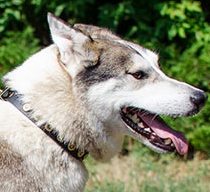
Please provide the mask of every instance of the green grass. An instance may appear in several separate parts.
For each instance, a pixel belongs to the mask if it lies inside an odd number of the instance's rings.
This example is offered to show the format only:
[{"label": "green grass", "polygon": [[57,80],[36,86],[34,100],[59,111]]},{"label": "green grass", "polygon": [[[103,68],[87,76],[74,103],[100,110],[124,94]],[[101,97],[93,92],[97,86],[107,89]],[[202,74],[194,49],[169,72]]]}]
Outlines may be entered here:
[{"label": "green grass", "polygon": [[210,191],[210,160],[203,158],[201,154],[197,154],[193,160],[186,160],[182,158],[174,156],[173,154],[169,155],[164,155],[166,154],[159,155],[152,152],[138,144],[137,144],[132,151],[128,156],[119,156],[111,160],[111,162],[105,164],[100,163],[96,163],[93,159],[89,158],[86,163],[90,174],[89,180],[87,184],[85,192],[92,192],[90,191],[99,192],[206,192]]}]

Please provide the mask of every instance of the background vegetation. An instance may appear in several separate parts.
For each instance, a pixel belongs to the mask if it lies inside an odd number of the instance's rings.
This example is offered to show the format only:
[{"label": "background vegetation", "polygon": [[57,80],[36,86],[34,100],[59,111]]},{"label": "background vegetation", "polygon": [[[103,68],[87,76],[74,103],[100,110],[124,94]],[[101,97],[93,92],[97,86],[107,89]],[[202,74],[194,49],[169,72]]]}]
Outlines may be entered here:
[{"label": "background vegetation", "polygon": [[108,163],[104,164],[98,163],[91,159],[87,159],[87,163],[90,174],[90,178],[87,184],[86,192],[209,192],[210,186],[209,177],[210,179],[210,160],[206,159],[200,154],[196,153],[196,154],[193,160],[184,160],[173,155],[160,155],[156,153],[153,153],[146,148],[142,148],[140,144],[136,143],[132,146],[132,150],[128,156],[120,156],[113,159]]},{"label": "background vegetation", "polygon": [[[0,0],[0,78],[9,70],[20,64],[29,56],[41,48],[51,43],[46,17],[47,12],[49,11],[62,18],[70,23],[81,23],[92,24],[106,27],[111,29],[124,38],[134,41],[157,52],[160,57],[160,64],[164,71],[171,76],[194,85],[210,93],[210,5],[208,1],[198,0],[179,0],[175,1],[161,0],[149,0],[145,1],[141,0],[97,0],[16,0],[9,0],[11,1]],[[167,119],[172,126],[185,133],[192,146],[191,156],[196,151],[201,151],[209,158],[210,150],[210,101],[208,101],[206,106],[198,116],[190,118],[180,118],[176,120]],[[152,191],[147,188],[156,187],[154,182],[153,185],[144,185],[146,191]],[[129,146],[125,143],[125,150],[133,149],[135,145]],[[124,184],[116,184],[120,192]],[[160,187],[158,191],[163,191]],[[109,191],[118,191],[113,189]],[[175,192],[180,190],[171,190]],[[192,180],[188,183],[196,181]]]}]

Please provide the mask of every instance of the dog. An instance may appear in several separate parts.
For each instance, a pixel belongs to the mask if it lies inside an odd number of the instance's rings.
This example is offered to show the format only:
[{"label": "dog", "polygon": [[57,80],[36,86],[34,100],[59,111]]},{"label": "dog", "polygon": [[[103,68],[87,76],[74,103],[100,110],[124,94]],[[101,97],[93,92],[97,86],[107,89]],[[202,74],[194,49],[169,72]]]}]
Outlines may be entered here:
[{"label": "dog", "polygon": [[50,192],[79,192],[83,191],[88,177],[88,173],[82,160],[87,152],[98,161],[107,161],[120,151],[125,134],[141,142],[153,150],[162,153],[175,151],[182,155],[187,153],[188,144],[183,134],[170,128],[158,115],[165,115],[173,117],[195,115],[203,107],[207,97],[203,91],[185,83],[167,77],[159,68],[157,54],[134,43],[124,40],[106,29],[90,25],[78,24],[71,26],[50,13],[48,13],[48,21],[53,43],[32,56],[17,68],[5,75],[3,79],[6,88],[1,95],[0,106],[0,191],[9,192],[33,192],[37,191]]}]

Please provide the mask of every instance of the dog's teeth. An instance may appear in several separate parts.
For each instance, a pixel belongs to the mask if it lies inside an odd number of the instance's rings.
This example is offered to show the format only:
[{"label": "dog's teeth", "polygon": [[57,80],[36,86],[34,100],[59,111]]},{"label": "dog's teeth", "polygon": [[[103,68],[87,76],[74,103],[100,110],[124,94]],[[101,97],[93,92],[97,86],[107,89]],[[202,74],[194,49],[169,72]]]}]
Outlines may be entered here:
[{"label": "dog's teeth", "polygon": [[137,121],[139,121],[137,115],[136,114],[132,116],[132,118],[133,122],[138,123]]},{"label": "dog's teeth", "polygon": [[125,107],[121,110],[125,113],[127,112],[127,109]]},{"label": "dog's teeth", "polygon": [[139,124],[138,122],[138,126],[141,128],[144,128],[144,124],[141,122]]},{"label": "dog's teeth", "polygon": [[131,119],[132,119],[132,115],[130,114],[126,115]]},{"label": "dog's teeth", "polygon": [[150,132],[151,132],[151,129],[149,128],[144,128],[145,131]]},{"label": "dog's teeth", "polygon": [[150,137],[151,140],[154,140],[155,139],[155,135],[152,134]]},{"label": "dog's teeth", "polygon": [[164,144],[167,145],[171,144],[172,142],[173,141],[169,138],[165,139],[164,140]]},{"label": "dog's teeth", "polygon": [[173,142],[170,144],[173,148],[174,147],[174,143]]},{"label": "dog's teeth", "polygon": [[134,116],[133,114],[133,119],[134,117],[136,121],[138,118],[136,113]]}]

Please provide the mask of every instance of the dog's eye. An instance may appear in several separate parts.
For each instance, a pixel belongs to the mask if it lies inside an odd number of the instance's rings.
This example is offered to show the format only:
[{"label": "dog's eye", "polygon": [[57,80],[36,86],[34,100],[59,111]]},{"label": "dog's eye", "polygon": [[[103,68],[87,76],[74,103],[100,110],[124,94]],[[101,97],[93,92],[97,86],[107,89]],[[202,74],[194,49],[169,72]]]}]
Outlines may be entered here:
[{"label": "dog's eye", "polygon": [[127,73],[133,76],[135,78],[139,80],[142,79],[146,78],[147,74],[146,73],[142,71],[137,71],[139,72],[131,73]]}]

